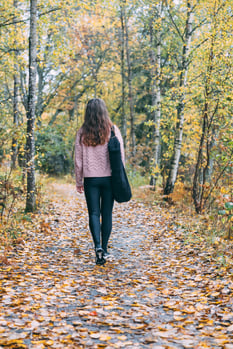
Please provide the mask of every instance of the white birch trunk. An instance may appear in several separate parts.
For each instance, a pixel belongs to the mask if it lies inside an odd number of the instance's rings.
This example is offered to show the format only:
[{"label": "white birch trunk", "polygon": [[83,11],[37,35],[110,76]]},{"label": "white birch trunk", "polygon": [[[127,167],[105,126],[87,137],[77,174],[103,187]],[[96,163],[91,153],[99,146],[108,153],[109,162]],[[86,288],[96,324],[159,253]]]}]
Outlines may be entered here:
[{"label": "white birch trunk", "polygon": [[130,116],[131,137],[131,146],[132,156],[134,157],[136,153],[136,148],[135,129],[134,110],[133,92],[132,89],[132,72],[130,54],[129,43],[128,26],[127,17],[125,13],[124,12],[125,26],[125,35],[126,53],[128,72],[128,82],[129,92],[128,96],[129,96]]},{"label": "white birch trunk", "polygon": [[182,63],[182,68],[180,76],[180,81],[179,85],[181,92],[179,102],[177,108],[177,123],[175,133],[174,147],[173,154],[171,160],[171,165],[164,192],[165,195],[172,193],[174,188],[178,171],[181,151],[183,131],[184,115],[184,107],[185,89],[187,85],[188,65],[188,56],[191,44],[192,28],[193,15],[191,11],[191,6],[190,1],[187,0],[187,12],[186,29],[184,42],[183,46]]},{"label": "white birch trunk", "polygon": [[[161,108],[161,50],[161,26],[162,4],[161,0],[158,5],[157,18],[160,22],[159,27],[156,32],[156,53],[153,48],[154,41],[153,28],[151,28],[151,54],[152,76],[152,103],[153,111],[154,133],[153,137],[154,139],[154,168],[158,168],[160,160],[159,156],[160,148],[160,130]],[[158,174],[157,173],[151,177],[151,184],[155,187]]]},{"label": "white birch trunk", "polygon": [[[19,122],[19,89],[20,81],[19,77],[18,56],[18,50],[16,47],[16,41],[15,39],[15,43],[14,64],[14,83],[13,104],[13,117],[14,131],[17,131],[18,126]],[[18,148],[18,142],[16,136],[13,136],[12,141],[12,151],[11,164],[12,168],[16,168],[16,163]],[[16,37],[17,29],[17,25],[16,23],[17,19],[15,15],[14,18],[14,29],[15,35]],[[18,5],[18,1],[14,0],[14,8],[17,9]]]},{"label": "white birch trunk", "polygon": [[26,144],[27,166],[27,192],[26,207],[26,211],[32,212],[35,210],[36,206],[35,181],[35,167],[34,163],[35,151],[34,126],[35,122],[35,116],[36,94],[36,60],[37,50],[36,46],[37,42],[37,34],[36,30],[37,24],[37,0],[30,0],[30,26],[29,49],[29,83],[28,94],[27,117],[27,125]]},{"label": "white birch trunk", "polygon": [[124,13],[124,9],[122,4],[120,8],[121,29],[120,39],[121,45],[121,77],[122,93],[121,100],[122,98],[121,105],[122,103],[121,110],[121,128],[124,145],[125,150],[126,150],[126,146],[127,128],[127,121],[125,111],[125,38]]}]

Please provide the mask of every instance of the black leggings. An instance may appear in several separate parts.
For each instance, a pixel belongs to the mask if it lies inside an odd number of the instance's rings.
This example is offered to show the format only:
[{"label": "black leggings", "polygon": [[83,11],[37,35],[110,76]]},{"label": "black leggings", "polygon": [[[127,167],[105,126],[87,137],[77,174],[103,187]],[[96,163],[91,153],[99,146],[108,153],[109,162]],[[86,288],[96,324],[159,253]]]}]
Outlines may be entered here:
[{"label": "black leggings", "polygon": [[[89,225],[90,229],[93,239],[95,247],[96,248],[102,247],[106,253],[107,251],[107,247],[112,228],[112,220],[113,198],[111,186],[111,177],[85,177],[84,180],[84,188],[87,205],[89,216]],[[100,214],[102,219],[100,224]]]}]

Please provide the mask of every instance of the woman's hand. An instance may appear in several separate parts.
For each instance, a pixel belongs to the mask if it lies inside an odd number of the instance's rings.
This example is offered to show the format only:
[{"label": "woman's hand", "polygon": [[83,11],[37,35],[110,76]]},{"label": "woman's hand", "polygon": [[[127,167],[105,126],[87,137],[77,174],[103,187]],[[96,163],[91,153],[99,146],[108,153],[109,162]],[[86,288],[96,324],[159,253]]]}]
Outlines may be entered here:
[{"label": "woman's hand", "polygon": [[79,193],[83,193],[84,192],[84,188],[83,185],[81,186],[76,186],[76,188],[78,192]]}]

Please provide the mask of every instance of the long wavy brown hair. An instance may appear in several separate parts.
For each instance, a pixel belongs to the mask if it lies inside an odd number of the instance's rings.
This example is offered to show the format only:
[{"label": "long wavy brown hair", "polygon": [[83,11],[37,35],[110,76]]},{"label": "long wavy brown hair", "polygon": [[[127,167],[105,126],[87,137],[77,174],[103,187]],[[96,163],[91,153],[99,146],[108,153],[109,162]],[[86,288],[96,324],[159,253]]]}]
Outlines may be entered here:
[{"label": "long wavy brown hair", "polygon": [[109,117],[108,113],[107,108],[103,99],[95,98],[88,101],[86,108],[84,122],[82,126],[82,130],[81,135],[80,142],[87,146],[93,146],[105,144],[108,139],[112,123]]}]

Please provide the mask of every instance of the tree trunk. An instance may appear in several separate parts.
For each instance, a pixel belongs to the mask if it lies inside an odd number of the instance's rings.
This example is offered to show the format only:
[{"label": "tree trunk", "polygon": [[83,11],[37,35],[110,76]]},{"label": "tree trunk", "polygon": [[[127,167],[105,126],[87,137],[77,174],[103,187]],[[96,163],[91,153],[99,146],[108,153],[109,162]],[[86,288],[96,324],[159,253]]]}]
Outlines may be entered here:
[{"label": "tree trunk", "polygon": [[121,105],[121,128],[124,144],[125,150],[126,148],[127,126],[127,122],[125,110],[125,37],[124,14],[124,10],[122,6],[120,8],[121,32],[121,36],[120,40],[121,44],[121,85],[122,93],[121,100],[122,98]]},{"label": "tree trunk", "polygon": [[128,23],[126,14],[124,9],[125,34],[126,53],[127,63],[128,72],[127,79],[128,77],[128,82],[129,94],[128,92],[130,111],[130,118],[131,138],[131,148],[132,156],[134,157],[136,153],[136,148],[135,131],[134,108],[134,104],[132,88],[132,71],[130,55],[129,42],[128,27]]},{"label": "tree trunk", "polygon": [[39,128],[41,127],[41,118],[43,110],[43,89],[44,79],[43,68],[38,65],[37,67],[38,79],[38,87],[37,100],[35,112],[36,114],[36,121]]},{"label": "tree trunk", "polygon": [[[43,91],[46,85],[47,76],[48,76],[52,69],[52,67],[48,68],[47,64],[49,60],[49,54],[51,51],[52,36],[52,32],[48,30],[46,44],[44,48],[43,60],[43,64],[42,65],[38,64],[37,67],[38,83],[37,94],[36,111],[35,109],[37,126],[40,128],[42,123],[41,118],[45,108],[47,104],[44,97],[43,96]],[[37,34],[37,48],[38,46],[40,51],[41,47],[40,39]],[[53,93],[48,97],[48,101],[53,98]],[[41,52],[37,52],[38,55]]]},{"label": "tree trunk", "polygon": [[[15,44],[14,63],[14,83],[13,104],[13,119],[14,131],[17,131],[19,122],[19,88],[20,82],[19,78],[18,57],[18,50],[16,47],[16,41],[15,39],[14,46]],[[18,150],[18,144],[17,137],[15,134],[12,139],[12,150],[11,165],[13,169],[16,167],[16,162]],[[16,37],[17,29],[17,25],[16,23],[17,19],[15,15],[13,20],[14,24],[14,29],[15,35]],[[18,0],[14,0],[14,6],[16,10],[18,6]]]},{"label": "tree trunk", "polygon": [[200,213],[202,209],[201,200],[201,186],[203,186],[203,171],[202,167],[203,157],[203,151],[205,136],[208,125],[208,104],[206,101],[204,109],[204,114],[202,128],[202,133],[200,141],[197,160],[195,168],[195,171],[193,183],[193,189],[192,193],[196,212]]},{"label": "tree trunk", "polygon": [[182,61],[180,76],[180,80],[179,85],[181,92],[178,105],[177,106],[177,119],[178,121],[176,125],[173,155],[172,154],[170,169],[166,184],[164,191],[164,195],[168,195],[173,192],[176,179],[178,171],[182,142],[183,131],[184,115],[184,110],[185,102],[184,104],[185,93],[185,89],[187,85],[188,63],[188,55],[191,43],[192,29],[193,13],[192,15],[191,5],[189,0],[187,0],[187,15],[185,37],[183,46]]},{"label": "tree trunk", "polygon": [[[210,159],[211,159],[210,152],[211,149],[210,144],[211,140],[210,133],[211,124],[213,124],[213,119],[218,109],[218,100],[214,110],[210,118],[209,111],[209,101],[211,98],[212,88],[210,82],[211,77],[213,69],[214,49],[214,37],[212,36],[210,51],[209,56],[209,61],[206,78],[205,87],[205,101],[203,114],[202,129],[202,133],[199,146],[197,161],[195,167],[195,172],[193,181],[193,185],[192,194],[194,202],[195,209],[197,213],[201,213],[205,205],[204,197],[205,187],[206,182],[209,175]],[[203,162],[203,153],[205,150],[205,165]]]},{"label": "tree trunk", "polygon": [[29,49],[29,82],[28,95],[27,118],[27,126],[26,145],[27,167],[27,192],[26,207],[26,211],[32,212],[36,209],[35,176],[35,166],[34,162],[35,152],[34,126],[35,122],[35,113],[36,91],[36,59],[37,51],[36,47],[37,41],[37,35],[36,31],[37,23],[37,0],[30,0],[30,26]]},{"label": "tree trunk", "polygon": [[[151,66],[152,87],[151,91],[152,99],[153,117],[154,127],[154,136],[153,134],[154,142],[154,161],[153,165],[155,172],[151,177],[150,184],[155,187],[158,175],[158,171],[160,159],[159,160],[160,142],[160,129],[161,107],[161,83],[160,85],[161,77],[161,24],[158,27],[156,31],[156,53],[154,50],[154,31],[152,22],[153,18],[152,17],[150,28],[150,36],[151,52],[150,56],[151,60]],[[158,5],[157,20],[158,18],[160,24],[161,22],[162,6],[162,1],[160,1]]]},{"label": "tree trunk", "polygon": [[[214,166],[214,157],[210,155],[209,161],[209,165],[206,171],[206,180],[208,183],[212,183],[211,182]],[[216,146],[217,142],[216,143],[217,132],[216,128],[213,128],[212,131],[211,137],[209,145],[209,151],[210,153],[215,146]]]}]

